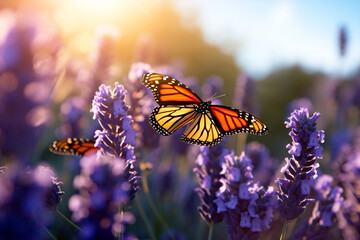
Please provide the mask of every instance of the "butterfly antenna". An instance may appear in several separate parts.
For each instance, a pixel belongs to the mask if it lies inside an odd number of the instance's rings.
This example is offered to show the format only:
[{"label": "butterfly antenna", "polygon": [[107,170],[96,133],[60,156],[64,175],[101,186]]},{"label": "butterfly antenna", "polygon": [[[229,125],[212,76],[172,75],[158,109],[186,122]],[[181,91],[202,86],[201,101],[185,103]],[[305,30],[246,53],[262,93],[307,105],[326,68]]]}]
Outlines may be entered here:
[{"label": "butterfly antenna", "polygon": [[228,96],[228,94],[223,94],[218,96],[214,96],[217,94],[215,93],[210,99],[212,100],[220,98],[226,96]]},{"label": "butterfly antenna", "polygon": [[211,100],[215,97],[217,93],[216,92],[208,99]]}]

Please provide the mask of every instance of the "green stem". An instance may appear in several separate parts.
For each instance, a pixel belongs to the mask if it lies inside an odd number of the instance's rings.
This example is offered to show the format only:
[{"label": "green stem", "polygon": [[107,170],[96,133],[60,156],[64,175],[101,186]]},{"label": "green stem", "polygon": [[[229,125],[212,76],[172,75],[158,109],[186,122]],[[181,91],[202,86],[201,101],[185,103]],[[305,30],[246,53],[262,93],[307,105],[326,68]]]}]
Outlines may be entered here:
[{"label": "green stem", "polygon": [[149,233],[152,240],[156,240],[155,234],[154,233],[151,227],[149,220],[148,220],[144,211],[139,201],[138,197],[136,197],[135,200],[137,207],[139,210],[140,214],[142,217],[145,223],[147,229]]},{"label": "green stem", "polygon": [[[122,220],[124,213],[124,208],[120,203],[119,207],[118,212],[120,215]],[[124,231],[123,231],[120,233],[119,234],[117,238],[119,240],[123,240],[124,238]]]},{"label": "green stem", "polygon": [[172,233],[170,232],[168,227],[164,220],[160,214],[157,210],[157,209],[150,195],[150,193],[147,180],[147,176],[145,173],[142,178],[142,181],[145,194],[150,207],[160,222],[160,223],[162,226],[167,232],[169,236],[172,240],[176,240]]},{"label": "green stem", "polygon": [[204,221],[200,218],[198,219],[200,219],[196,232],[197,233],[195,237],[195,239],[202,239],[203,233],[204,235],[205,226],[206,226],[208,225],[204,223],[206,222]]},{"label": "green stem", "polygon": [[282,231],[280,238],[280,240],[285,240],[286,235],[287,231],[288,223],[289,222],[285,221],[283,226]]},{"label": "green stem", "polygon": [[211,240],[212,239],[213,229],[213,224],[211,224],[209,230],[208,240]]},{"label": "green stem", "polygon": [[49,235],[50,239],[54,240],[58,240],[57,239],[45,226],[42,226],[42,227],[48,235]]},{"label": "green stem", "polygon": [[236,139],[236,143],[235,150],[237,155],[238,155],[243,151],[246,144],[247,139],[247,135],[245,134],[238,134]]},{"label": "green stem", "polygon": [[66,217],[60,212],[58,208],[56,208],[56,213],[72,227],[78,230],[79,231],[81,231],[81,229],[75,224]]}]

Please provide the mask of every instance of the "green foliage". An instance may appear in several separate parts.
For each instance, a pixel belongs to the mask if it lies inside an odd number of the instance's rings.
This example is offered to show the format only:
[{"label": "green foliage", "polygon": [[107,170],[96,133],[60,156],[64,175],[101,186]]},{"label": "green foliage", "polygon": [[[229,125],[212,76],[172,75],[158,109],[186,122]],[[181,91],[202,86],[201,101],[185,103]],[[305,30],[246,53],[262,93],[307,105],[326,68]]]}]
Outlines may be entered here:
[{"label": "green foliage", "polygon": [[282,157],[286,153],[286,149],[284,147],[289,139],[283,137],[287,135],[287,131],[285,127],[284,122],[286,115],[286,108],[288,103],[295,98],[306,97],[310,97],[310,91],[319,75],[315,73],[309,73],[299,66],[295,66],[288,68],[283,68],[273,72],[263,79],[258,82],[258,100],[261,107],[261,119],[266,123],[269,128],[270,132],[268,136],[264,138],[263,142],[273,151],[277,151],[282,150]]}]

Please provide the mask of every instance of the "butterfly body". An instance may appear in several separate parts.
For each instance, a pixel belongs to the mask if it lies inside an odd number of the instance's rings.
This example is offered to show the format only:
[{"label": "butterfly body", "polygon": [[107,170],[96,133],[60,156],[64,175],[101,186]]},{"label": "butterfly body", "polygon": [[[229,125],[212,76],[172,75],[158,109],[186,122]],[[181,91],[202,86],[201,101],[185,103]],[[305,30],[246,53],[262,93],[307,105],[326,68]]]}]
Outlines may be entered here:
[{"label": "butterfly body", "polygon": [[212,101],[205,101],[207,102],[203,102],[195,107],[195,111],[199,113],[204,114],[210,110],[211,102]]},{"label": "butterfly body", "polygon": [[173,78],[165,75],[154,73],[145,73],[141,79],[142,84],[149,88],[159,106],[155,107],[150,116],[149,120],[152,127],[159,133],[165,136],[169,135],[184,125],[189,124],[183,135],[179,138],[184,142],[193,144],[211,146],[218,144],[225,135],[230,135],[240,133],[245,133],[257,135],[266,135],[268,131],[267,127],[259,120],[247,112],[221,105],[212,105],[210,101],[204,101],[195,93],[184,84]]}]

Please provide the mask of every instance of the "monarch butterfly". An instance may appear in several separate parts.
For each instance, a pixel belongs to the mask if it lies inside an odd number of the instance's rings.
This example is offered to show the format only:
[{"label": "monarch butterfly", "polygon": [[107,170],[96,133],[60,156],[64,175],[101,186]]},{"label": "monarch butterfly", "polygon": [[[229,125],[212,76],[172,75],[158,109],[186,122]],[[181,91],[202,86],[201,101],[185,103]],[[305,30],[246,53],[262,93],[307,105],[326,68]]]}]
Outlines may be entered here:
[{"label": "monarch butterfly", "polygon": [[154,130],[162,135],[166,136],[171,134],[178,129],[186,124],[190,124],[180,138],[184,142],[193,144],[211,146],[218,144],[225,135],[231,135],[242,132],[257,135],[266,135],[269,129],[258,119],[246,112],[226,106],[216,105],[212,105],[210,101],[204,101],[186,85],[175,79],[166,75],[155,73],[144,73],[141,79],[141,83],[151,91],[156,102],[159,106],[154,108],[150,116],[149,121]]},{"label": "monarch butterfly", "polygon": [[77,138],[66,138],[68,139],[63,139],[59,141],[55,141],[49,146],[49,150],[54,153],[64,155],[69,155],[82,156],[86,154],[97,153],[95,152],[99,150],[100,149],[94,146],[95,142],[95,141],[89,139]]}]

